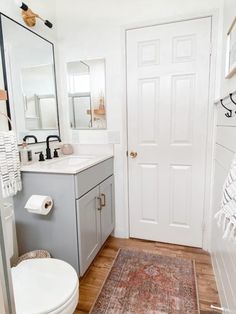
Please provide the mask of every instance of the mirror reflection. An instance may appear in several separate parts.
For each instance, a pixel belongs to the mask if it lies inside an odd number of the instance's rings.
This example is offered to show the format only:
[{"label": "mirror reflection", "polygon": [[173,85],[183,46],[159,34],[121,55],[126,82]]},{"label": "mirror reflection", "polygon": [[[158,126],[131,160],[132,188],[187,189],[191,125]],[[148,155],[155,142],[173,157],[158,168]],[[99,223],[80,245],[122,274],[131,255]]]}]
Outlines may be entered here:
[{"label": "mirror reflection", "polygon": [[5,100],[2,100],[1,93],[1,92],[4,88],[4,84],[3,71],[1,59],[1,50],[0,52],[0,131],[4,131],[8,130],[8,121],[6,117],[3,115],[7,115],[7,109]]},{"label": "mirror reflection", "polygon": [[2,22],[3,40],[5,55],[6,71],[8,87],[10,109],[12,119],[15,124],[18,138],[18,144],[22,143],[22,140],[25,135],[32,134],[36,136],[39,142],[43,142],[48,135],[59,135],[58,119],[57,100],[55,82],[54,60],[53,45],[49,42],[16,22],[2,15]]},{"label": "mirror reflection", "polygon": [[52,130],[57,128],[57,114],[56,101],[55,94],[53,94],[54,85],[53,74],[53,65],[44,65],[40,66],[26,68],[23,68],[21,72],[22,84],[22,89],[24,105],[25,118],[26,128],[29,130],[36,130],[41,129],[43,130],[52,129]]},{"label": "mirror reflection", "polygon": [[106,129],[106,115],[105,80],[105,59],[94,59],[92,60],[88,60],[69,62],[67,65],[68,93],[70,117],[70,126],[74,129]]}]

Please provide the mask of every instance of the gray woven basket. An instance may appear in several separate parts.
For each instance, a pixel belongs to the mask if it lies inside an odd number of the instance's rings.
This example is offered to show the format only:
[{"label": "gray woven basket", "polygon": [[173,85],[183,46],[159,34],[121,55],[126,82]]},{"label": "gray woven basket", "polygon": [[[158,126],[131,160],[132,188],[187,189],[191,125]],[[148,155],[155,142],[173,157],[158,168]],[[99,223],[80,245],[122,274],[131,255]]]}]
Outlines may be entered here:
[{"label": "gray woven basket", "polygon": [[13,266],[17,266],[20,263],[25,260],[31,259],[46,258],[51,258],[51,256],[49,252],[45,250],[34,250],[36,251],[31,251],[26,253],[18,258],[16,262],[15,262]]}]

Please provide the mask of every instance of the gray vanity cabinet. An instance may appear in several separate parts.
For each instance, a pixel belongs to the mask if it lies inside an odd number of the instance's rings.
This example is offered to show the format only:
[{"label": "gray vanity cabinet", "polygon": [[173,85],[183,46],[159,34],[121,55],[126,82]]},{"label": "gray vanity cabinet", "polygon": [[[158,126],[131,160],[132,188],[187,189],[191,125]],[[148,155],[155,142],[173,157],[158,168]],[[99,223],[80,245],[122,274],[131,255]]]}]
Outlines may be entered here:
[{"label": "gray vanity cabinet", "polygon": [[[80,276],[82,276],[102,246],[104,242],[114,229],[114,215],[113,158],[110,158],[76,174],[68,174],[25,172],[22,173],[23,188],[14,198],[15,211],[17,234],[19,253],[23,254],[28,251],[39,249],[47,249],[52,255],[52,257],[64,260],[71,264],[76,270]],[[51,196],[54,202],[53,210],[46,216],[43,216],[27,212],[24,208],[26,203],[30,196],[35,194]]]},{"label": "gray vanity cabinet", "polygon": [[113,212],[114,204],[114,181],[113,176],[112,176],[108,178],[108,179],[101,183],[100,188],[100,193],[102,208],[100,212],[101,214],[101,241],[103,245],[107,238],[110,235],[114,228],[114,210]]},{"label": "gray vanity cabinet", "polygon": [[100,215],[98,204],[99,191],[99,187],[96,187],[82,197],[77,201],[77,207],[78,213],[77,215],[80,232],[83,236],[79,238],[80,264],[80,275],[83,276],[83,275],[90,264],[100,249],[101,245],[100,236],[101,232]]},{"label": "gray vanity cabinet", "polygon": [[114,195],[113,176],[111,176],[104,181],[98,186],[87,193],[76,202],[78,202],[77,206],[78,214],[77,212],[78,221],[81,237],[79,237],[79,251],[81,252],[80,257],[80,275],[83,276],[88,267],[102,246],[109,235],[110,235],[114,228]]}]

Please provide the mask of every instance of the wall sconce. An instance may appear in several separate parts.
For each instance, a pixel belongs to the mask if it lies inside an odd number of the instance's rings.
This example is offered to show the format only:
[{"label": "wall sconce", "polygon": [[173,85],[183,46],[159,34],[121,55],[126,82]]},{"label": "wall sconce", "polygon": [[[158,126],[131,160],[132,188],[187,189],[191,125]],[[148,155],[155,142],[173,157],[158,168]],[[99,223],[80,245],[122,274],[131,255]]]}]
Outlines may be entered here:
[{"label": "wall sconce", "polygon": [[6,101],[8,99],[7,94],[8,93],[4,90],[0,89],[0,101]]},{"label": "wall sconce", "polygon": [[46,20],[45,20],[37,14],[32,11],[27,5],[20,0],[15,0],[16,4],[22,9],[22,17],[27,26],[32,27],[34,27],[36,24],[36,20],[37,18],[43,21],[46,26],[52,29],[53,25],[50,21]]}]

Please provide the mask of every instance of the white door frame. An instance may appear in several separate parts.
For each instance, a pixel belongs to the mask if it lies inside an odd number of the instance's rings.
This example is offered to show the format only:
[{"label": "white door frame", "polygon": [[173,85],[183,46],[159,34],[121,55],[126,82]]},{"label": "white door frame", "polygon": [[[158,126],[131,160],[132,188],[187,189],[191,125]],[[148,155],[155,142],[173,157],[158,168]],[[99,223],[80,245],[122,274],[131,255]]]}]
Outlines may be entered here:
[{"label": "white door frame", "polygon": [[[213,161],[214,149],[215,127],[214,129],[215,115],[214,105],[215,97],[215,90],[219,90],[220,82],[220,68],[217,64],[217,46],[221,37],[217,36],[219,32],[220,28],[219,10],[214,10],[195,15],[188,15],[161,19],[154,21],[150,21],[123,26],[122,31],[122,47],[124,87],[125,92],[124,101],[125,104],[123,110],[123,121],[125,121],[125,128],[124,140],[126,153],[128,150],[128,117],[127,88],[126,41],[126,35],[128,30],[147,27],[179,22],[210,17],[212,21],[212,49],[210,65],[209,81],[208,122],[208,132],[207,136],[205,178],[205,187],[203,229],[203,249],[210,251],[212,215],[212,199],[213,177]],[[128,166],[128,158],[126,158],[126,162],[124,164],[124,180],[125,202],[126,213],[127,229],[127,238],[130,234],[129,225],[129,203]],[[216,80],[216,74],[218,74],[218,80]],[[220,54],[218,58],[222,59]]]}]

